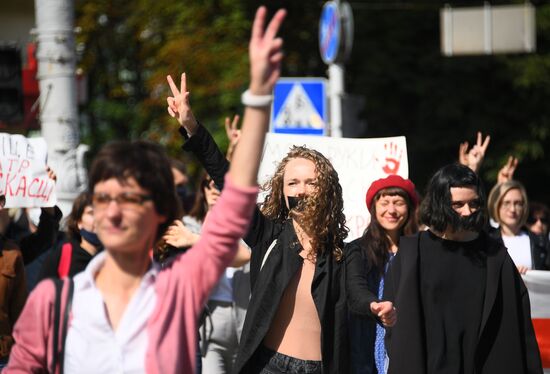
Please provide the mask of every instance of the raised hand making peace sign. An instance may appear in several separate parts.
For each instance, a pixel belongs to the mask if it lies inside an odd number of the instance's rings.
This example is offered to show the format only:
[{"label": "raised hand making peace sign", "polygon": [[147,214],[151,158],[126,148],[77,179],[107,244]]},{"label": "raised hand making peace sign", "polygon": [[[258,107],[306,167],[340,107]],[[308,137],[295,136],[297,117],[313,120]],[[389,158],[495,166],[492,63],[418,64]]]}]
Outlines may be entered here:
[{"label": "raised hand making peace sign", "polygon": [[192,135],[195,131],[197,124],[196,120],[191,110],[189,103],[189,92],[187,91],[186,74],[182,72],[180,83],[180,89],[178,90],[177,86],[170,75],[166,76],[173,96],[167,97],[168,111],[170,115],[178,120],[179,124],[185,128],[189,135]]},{"label": "raised hand making peace sign", "polygon": [[286,10],[278,10],[264,31],[264,26],[266,19],[267,9],[262,6],[257,10],[253,25],[249,48],[250,70],[251,75],[250,92],[255,95],[270,95],[273,87],[280,75],[280,68],[283,55],[282,48],[283,40],[276,35],[286,14]]}]

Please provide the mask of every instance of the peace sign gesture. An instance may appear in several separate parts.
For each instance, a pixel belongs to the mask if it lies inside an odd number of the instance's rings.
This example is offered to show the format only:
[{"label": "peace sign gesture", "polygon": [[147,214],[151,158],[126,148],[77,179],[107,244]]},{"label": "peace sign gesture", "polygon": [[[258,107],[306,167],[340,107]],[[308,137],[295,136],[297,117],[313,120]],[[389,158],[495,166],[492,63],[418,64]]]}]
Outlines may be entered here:
[{"label": "peace sign gesture", "polygon": [[249,45],[249,54],[251,74],[250,92],[255,95],[270,95],[273,87],[280,75],[280,68],[283,55],[282,50],[283,40],[276,35],[286,14],[285,10],[278,10],[264,31],[264,26],[266,19],[267,9],[263,6],[257,10],[253,24],[251,37]]},{"label": "peace sign gesture", "polygon": [[490,137],[488,134],[483,140],[482,133],[478,131],[476,144],[468,151],[469,142],[464,142],[460,144],[459,149],[459,162],[463,165],[467,166],[475,172],[477,173],[483,160],[488,146],[490,141]]},{"label": "peace sign gesture", "polygon": [[498,184],[506,182],[513,179],[514,173],[518,165],[518,159],[513,156],[509,156],[509,157],[506,163],[499,171],[497,177],[497,182]]},{"label": "peace sign gesture", "polygon": [[184,127],[189,135],[192,135],[195,131],[197,124],[196,120],[191,110],[189,102],[189,93],[186,86],[186,74],[182,73],[180,81],[180,89],[178,89],[171,76],[167,75],[167,80],[173,96],[167,97],[168,113],[173,117],[177,119],[180,125]]}]

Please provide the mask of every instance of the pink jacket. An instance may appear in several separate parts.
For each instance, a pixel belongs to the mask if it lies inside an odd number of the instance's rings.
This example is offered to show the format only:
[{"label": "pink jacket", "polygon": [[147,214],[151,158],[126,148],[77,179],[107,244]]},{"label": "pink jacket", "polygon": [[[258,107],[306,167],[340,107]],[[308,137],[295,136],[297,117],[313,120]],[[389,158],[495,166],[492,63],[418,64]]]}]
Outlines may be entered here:
[{"label": "pink jacket", "polygon": [[[157,304],[148,324],[149,343],[145,360],[146,373],[193,373],[196,365],[197,327],[197,319],[210,292],[235,255],[238,241],[245,233],[256,201],[258,187],[238,188],[227,178],[223,192],[203,228],[199,242],[159,273],[156,282]],[[53,337],[53,308],[55,293],[53,282],[45,281],[39,284],[30,296],[16,325],[13,333],[16,343],[12,349],[9,362],[3,373],[46,373],[51,366]]]}]

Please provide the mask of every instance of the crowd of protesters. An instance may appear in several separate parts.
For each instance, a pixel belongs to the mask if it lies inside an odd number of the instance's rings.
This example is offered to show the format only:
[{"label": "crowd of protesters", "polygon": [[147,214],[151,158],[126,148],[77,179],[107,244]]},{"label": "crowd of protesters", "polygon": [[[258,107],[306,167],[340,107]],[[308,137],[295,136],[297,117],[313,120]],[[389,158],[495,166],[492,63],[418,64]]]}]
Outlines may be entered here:
[{"label": "crowd of protesters", "polygon": [[[472,147],[466,142],[460,144],[458,162],[441,167],[432,177],[422,200],[412,181],[393,174],[365,186],[365,211],[371,221],[361,237],[348,243],[342,190],[337,171],[322,153],[304,146],[294,146],[277,166],[273,176],[261,188],[266,194],[263,203],[257,206],[257,175],[269,120],[272,88],[280,75],[283,40],[276,35],[286,15],[280,9],[268,23],[266,7],[256,12],[249,46],[250,84],[242,99],[244,110],[242,129],[238,131],[239,116],[225,121],[230,150],[224,155],[191,110],[186,75],[182,74],[178,85],[168,76],[167,110],[178,122],[184,151],[193,153],[204,168],[194,192],[184,163],[168,158],[161,146],[147,141],[114,142],[102,147],[91,165],[88,190],[77,197],[63,233],[60,228],[61,213],[57,207],[41,209],[37,223],[23,208],[15,219],[3,208],[6,196],[0,196],[0,270],[0,367],[7,373],[271,373],[542,373],[542,364],[530,316],[529,297],[521,276],[531,270],[550,270],[549,209],[542,203],[530,202],[525,187],[513,177],[519,162],[512,156],[499,172],[497,183],[487,194],[478,173],[491,139],[479,133]],[[27,279],[33,279],[34,290],[28,295]],[[39,258],[39,268],[25,266]]]}]

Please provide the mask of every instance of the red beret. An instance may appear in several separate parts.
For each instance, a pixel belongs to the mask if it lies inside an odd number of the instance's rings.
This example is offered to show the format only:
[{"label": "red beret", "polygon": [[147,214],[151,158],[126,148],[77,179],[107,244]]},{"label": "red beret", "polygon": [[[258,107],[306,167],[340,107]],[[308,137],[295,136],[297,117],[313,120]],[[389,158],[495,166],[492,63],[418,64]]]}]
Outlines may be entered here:
[{"label": "red beret", "polygon": [[369,188],[366,195],[366,200],[367,208],[370,210],[374,196],[381,190],[386,188],[393,187],[401,188],[407,193],[414,208],[418,203],[418,198],[415,190],[415,186],[413,182],[408,179],[405,179],[397,175],[389,175],[388,177],[379,179],[373,182]]}]

